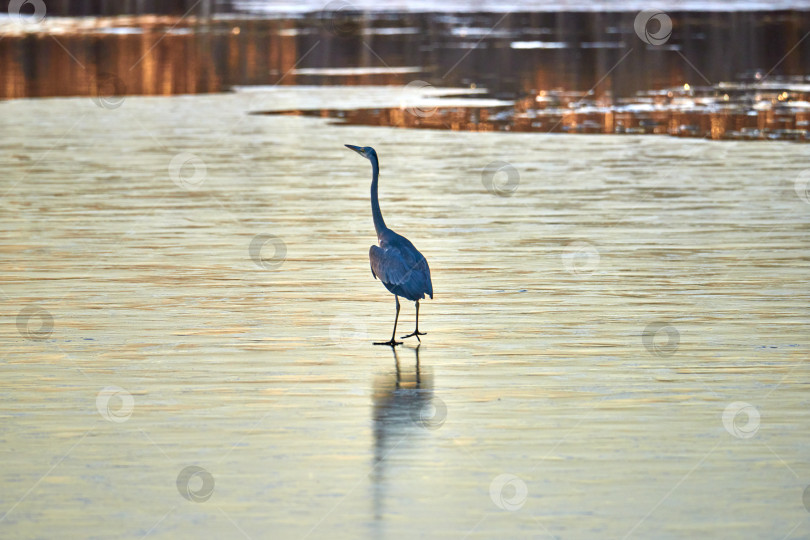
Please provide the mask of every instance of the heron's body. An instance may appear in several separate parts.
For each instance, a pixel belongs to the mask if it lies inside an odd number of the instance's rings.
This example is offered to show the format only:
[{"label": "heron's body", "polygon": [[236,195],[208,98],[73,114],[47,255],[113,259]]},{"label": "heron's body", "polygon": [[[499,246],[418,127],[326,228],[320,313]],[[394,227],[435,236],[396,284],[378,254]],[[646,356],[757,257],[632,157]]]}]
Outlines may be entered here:
[{"label": "heron's body", "polygon": [[433,293],[429,268],[426,260],[407,238],[389,230],[379,240],[379,246],[371,245],[369,252],[372,273],[376,278],[381,280],[384,285],[392,294],[414,301],[423,300],[426,294],[432,299]]},{"label": "heron's body", "polygon": [[418,328],[419,301],[427,295],[432,299],[433,291],[429,267],[425,258],[408,239],[390,229],[386,226],[381,213],[378,198],[379,163],[375,150],[370,147],[361,148],[356,146],[346,145],[371,161],[372,167],[371,202],[373,218],[379,245],[371,245],[369,252],[370,263],[373,276],[381,281],[384,285],[395,297],[397,311],[391,340],[380,344],[396,345],[400,343],[395,340],[396,326],[400,307],[398,298],[401,297],[416,302],[416,330],[406,337],[425,335]]}]

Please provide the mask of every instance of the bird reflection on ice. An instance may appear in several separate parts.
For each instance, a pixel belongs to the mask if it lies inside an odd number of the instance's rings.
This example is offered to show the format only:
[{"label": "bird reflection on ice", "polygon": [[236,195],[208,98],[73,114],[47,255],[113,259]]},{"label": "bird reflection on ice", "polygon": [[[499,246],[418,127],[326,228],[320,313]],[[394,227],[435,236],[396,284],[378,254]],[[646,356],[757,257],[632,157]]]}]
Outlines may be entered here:
[{"label": "bird reflection on ice", "polygon": [[391,347],[394,357],[394,371],[377,375],[373,382],[373,410],[374,462],[371,474],[375,520],[380,520],[386,513],[386,502],[389,480],[393,482],[398,475],[408,475],[408,470],[397,463],[396,456],[398,452],[406,452],[412,455],[413,447],[424,443],[432,430],[440,426],[445,417],[444,404],[438,398],[434,398],[432,371],[420,367],[420,346],[413,348],[415,360],[413,367],[401,364],[397,348]]}]

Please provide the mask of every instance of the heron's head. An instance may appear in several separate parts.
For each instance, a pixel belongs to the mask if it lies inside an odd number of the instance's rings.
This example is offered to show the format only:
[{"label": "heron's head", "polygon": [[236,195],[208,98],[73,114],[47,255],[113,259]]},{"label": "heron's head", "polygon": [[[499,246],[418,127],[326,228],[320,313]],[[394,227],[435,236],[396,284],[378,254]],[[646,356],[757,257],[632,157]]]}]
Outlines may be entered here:
[{"label": "heron's head", "polygon": [[371,147],[360,147],[346,144],[345,146],[350,149],[356,152],[367,159],[371,160],[373,158],[377,158],[375,150]]}]

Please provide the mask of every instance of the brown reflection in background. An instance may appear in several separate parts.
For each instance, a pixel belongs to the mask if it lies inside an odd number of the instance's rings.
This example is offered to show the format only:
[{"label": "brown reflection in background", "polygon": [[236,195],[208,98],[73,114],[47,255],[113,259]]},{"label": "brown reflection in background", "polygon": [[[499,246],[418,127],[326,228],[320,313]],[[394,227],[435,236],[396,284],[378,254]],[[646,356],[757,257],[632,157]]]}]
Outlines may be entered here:
[{"label": "brown reflection in background", "polygon": [[581,99],[581,93],[560,91],[540,92],[516,101],[514,105],[450,107],[435,106],[417,113],[403,105],[398,108],[301,110],[291,111],[255,111],[254,114],[304,115],[336,119],[340,124],[465,131],[506,131],[552,133],[617,134],[663,134],[711,139],[762,139],[810,142],[810,86],[787,80],[773,80],[766,83],[754,82],[733,84],[729,83],[694,88],[688,85],[655,92],[642,92],[615,105],[603,99]]},{"label": "brown reflection in background", "polygon": [[38,32],[6,36],[0,43],[0,98],[93,95],[104,93],[153,95],[189,94],[225,91],[232,85],[251,84],[273,84],[284,75],[285,84],[295,84],[296,76],[293,69],[298,56],[297,43],[294,36],[283,32],[292,28],[293,21],[242,21],[237,25],[210,25],[178,24],[177,18],[161,17],[140,18],[134,19],[118,18],[113,27],[103,20],[97,21],[98,27],[56,34]]},{"label": "brown reflection in background", "polygon": [[[336,85],[383,84],[400,86],[418,78],[437,86],[475,86],[489,89],[495,95],[508,98],[552,90],[572,91],[609,102],[639,92],[689,84],[706,85],[749,78],[755,72],[768,76],[806,76],[810,67],[810,40],[801,40],[810,25],[810,11],[706,13],[671,13],[674,34],[663,46],[646,45],[633,30],[634,13],[513,13],[509,14],[365,13],[343,11],[339,13],[321,12],[285,19],[203,16],[146,15],[92,18],[61,18],[48,15],[40,25],[0,24],[0,98],[89,95],[103,91],[147,95],[227,91],[233,85],[301,84]],[[362,72],[335,74],[321,70],[361,68]],[[186,5],[175,2],[175,11]]]}]

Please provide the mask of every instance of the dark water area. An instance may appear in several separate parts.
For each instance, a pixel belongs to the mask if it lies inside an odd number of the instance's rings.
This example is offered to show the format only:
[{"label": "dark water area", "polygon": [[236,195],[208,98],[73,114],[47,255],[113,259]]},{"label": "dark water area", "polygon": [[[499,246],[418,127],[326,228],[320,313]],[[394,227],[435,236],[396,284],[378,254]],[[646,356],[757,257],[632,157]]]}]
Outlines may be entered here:
[{"label": "dark water area", "polygon": [[494,96],[511,99],[554,89],[586,93],[596,98],[617,99],[645,91],[684,85],[707,85],[759,77],[792,77],[802,80],[810,71],[810,40],[804,39],[810,26],[809,11],[669,12],[673,32],[662,44],[646,43],[633,28],[637,12],[591,13],[367,13],[356,11],[323,11],[287,17],[251,18],[236,14],[215,17],[154,15],[95,18],[46,17],[36,23],[4,21],[0,26],[0,98],[120,94],[163,95],[228,91],[234,85],[405,85],[416,79],[438,86],[472,86],[488,88]]},{"label": "dark water area", "polygon": [[[46,0],[45,7],[48,16],[71,17],[136,15],[150,14],[155,15],[172,15],[181,16],[188,13],[202,16],[212,11],[212,0]],[[27,2],[18,7],[23,15],[33,15],[37,8],[34,2]],[[4,13],[14,9],[15,4],[14,0],[0,0],[0,8]],[[221,0],[213,0],[217,5],[217,10],[227,9],[231,7],[230,2]]]}]

